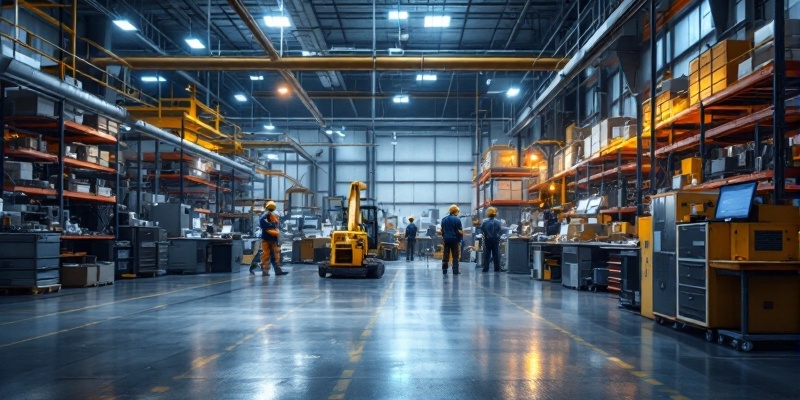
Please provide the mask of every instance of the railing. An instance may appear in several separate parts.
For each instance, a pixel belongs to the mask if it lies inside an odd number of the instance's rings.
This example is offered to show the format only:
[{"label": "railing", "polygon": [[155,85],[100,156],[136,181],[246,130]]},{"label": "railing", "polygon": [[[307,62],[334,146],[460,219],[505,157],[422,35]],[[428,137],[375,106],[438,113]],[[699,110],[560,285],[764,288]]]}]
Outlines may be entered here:
[{"label": "railing", "polygon": [[13,21],[0,17],[0,36],[4,46],[9,46],[15,54],[29,52],[28,56],[41,63],[40,69],[63,80],[68,77],[78,80],[84,83],[94,82],[101,89],[111,90],[123,98],[125,102],[147,106],[154,106],[158,100],[145,94],[135,87],[129,84],[130,78],[126,73],[122,79],[87,61],[92,51],[99,51],[125,65],[123,60],[98,44],[86,38],[76,37],[77,44],[76,48],[83,48],[87,57],[80,57],[61,47],[31,30],[19,25],[15,25]]}]

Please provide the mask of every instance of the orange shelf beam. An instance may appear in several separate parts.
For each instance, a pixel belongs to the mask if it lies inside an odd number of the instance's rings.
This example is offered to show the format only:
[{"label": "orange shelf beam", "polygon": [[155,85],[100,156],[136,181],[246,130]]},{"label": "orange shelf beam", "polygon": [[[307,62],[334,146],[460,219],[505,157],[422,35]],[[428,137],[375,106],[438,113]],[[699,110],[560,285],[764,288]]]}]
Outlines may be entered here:
[{"label": "orange shelf beam", "polygon": [[113,168],[107,167],[97,164],[85,161],[75,159],[68,157],[64,157],[64,164],[71,167],[78,168],[89,169],[101,172],[104,172],[112,174],[116,174],[118,172]]},{"label": "orange shelf beam", "polygon": [[5,148],[5,155],[18,158],[22,158],[36,161],[47,162],[57,162],[58,158],[56,155],[51,154],[31,149],[15,149]]},{"label": "orange shelf beam", "polygon": [[65,198],[77,200],[85,200],[106,203],[116,203],[116,196],[105,197],[107,196],[101,196],[89,193],[69,191],[64,190],[63,194]]},{"label": "orange shelf beam", "polygon": [[49,196],[56,196],[58,192],[54,189],[46,188],[28,187],[22,186],[4,185],[4,191],[23,193],[28,195]]}]

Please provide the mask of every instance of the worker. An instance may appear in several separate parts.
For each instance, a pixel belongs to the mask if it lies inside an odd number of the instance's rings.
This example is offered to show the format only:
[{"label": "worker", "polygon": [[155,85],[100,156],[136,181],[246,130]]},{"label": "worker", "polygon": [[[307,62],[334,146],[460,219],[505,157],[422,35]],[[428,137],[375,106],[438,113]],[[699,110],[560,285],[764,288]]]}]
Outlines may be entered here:
[{"label": "worker", "polygon": [[417,226],[414,223],[414,217],[409,215],[408,219],[409,223],[406,227],[405,232],[405,239],[407,240],[406,247],[406,261],[413,261],[414,259],[415,248],[416,242],[416,238],[418,230]]},{"label": "worker", "polygon": [[462,225],[458,215],[460,211],[456,204],[450,206],[448,215],[441,220],[441,231],[444,244],[442,262],[443,275],[447,275],[448,265],[451,258],[452,258],[453,275],[459,275],[460,244],[463,236]]},{"label": "worker", "polygon": [[280,252],[280,247],[278,246],[279,230],[279,217],[273,212],[277,209],[275,202],[271,200],[266,203],[266,212],[259,217],[259,225],[261,229],[261,241],[262,253],[260,263],[264,277],[269,275],[270,264],[272,264],[276,276],[286,275],[288,272],[282,270],[280,264],[281,259]]},{"label": "worker", "polygon": [[499,247],[502,227],[500,221],[496,219],[498,210],[494,207],[489,207],[486,212],[487,219],[481,224],[481,230],[483,237],[484,244],[483,255],[483,272],[488,272],[489,264],[490,260],[493,260],[495,272],[505,272],[508,270],[500,267],[500,262]]}]

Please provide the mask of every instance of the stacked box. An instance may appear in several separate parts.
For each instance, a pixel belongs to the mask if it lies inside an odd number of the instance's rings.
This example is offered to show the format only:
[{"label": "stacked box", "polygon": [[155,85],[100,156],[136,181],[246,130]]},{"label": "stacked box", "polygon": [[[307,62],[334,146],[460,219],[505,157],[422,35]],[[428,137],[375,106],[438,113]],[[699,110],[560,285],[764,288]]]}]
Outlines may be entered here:
[{"label": "stacked box", "polygon": [[554,174],[558,174],[564,171],[564,152],[565,151],[561,150],[556,152],[553,156],[553,167],[552,169]]},{"label": "stacked box", "polygon": [[562,169],[567,170],[571,169],[573,165],[575,165],[577,159],[578,149],[579,146],[575,145],[565,147],[563,155],[563,161],[564,165]]},{"label": "stacked box", "polygon": [[490,147],[484,154],[482,161],[482,165],[481,172],[485,171],[492,168],[500,168],[517,167],[517,150],[513,147],[502,145],[496,145]]},{"label": "stacked box", "polygon": [[[755,31],[753,39],[755,44],[757,46],[774,39],[774,20],[768,23],[761,28]],[[784,37],[787,44],[799,37],[800,37],[800,20],[794,19],[785,19],[784,30]]]},{"label": "stacked box", "polygon": [[725,40],[712,47],[690,62],[689,75],[689,104],[693,105],[701,100],[721,91],[738,80],[739,65],[748,55],[752,47],[752,43],[748,41]]},{"label": "stacked box", "polygon": [[13,180],[33,180],[33,164],[29,162],[4,161],[4,172]]},{"label": "stacked box", "polygon": [[490,185],[486,188],[489,192],[484,194],[484,198],[489,201],[494,200],[512,200],[519,201],[523,200],[522,180],[493,180]]},{"label": "stacked box", "polygon": [[626,117],[613,117],[601,121],[592,127],[592,139],[591,143],[592,149],[592,154],[596,153],[612,144],[616,139],[622,137],[622,127],[630,121],[630,118]]},{"label": "stacked box", "polygon": [[113,283],[115,279],[114,262],[97,261],[97,283],[102,284]]},{"label": "stacked box", "polygon": [[112,120],[100,115],[85,115],[84,118],[83,124],[91,127],[99,131],[113,136],[117,136],[119,131],[119,122]]}]

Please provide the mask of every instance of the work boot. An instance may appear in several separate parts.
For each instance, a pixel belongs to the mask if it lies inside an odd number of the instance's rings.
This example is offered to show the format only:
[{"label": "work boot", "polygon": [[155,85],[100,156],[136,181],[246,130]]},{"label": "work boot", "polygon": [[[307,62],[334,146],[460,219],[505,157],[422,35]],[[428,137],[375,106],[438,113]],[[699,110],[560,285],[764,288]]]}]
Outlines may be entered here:
[{"label": "work boot", "polygon": [[289,272],[287,271],[283,271],[280,266],[274,266],[275,274],[276,276],[280,276],[289,274]]},{"label": "work boot", "polygon": [[249,267],[249,272],[250,274],[255,275],[254,271],[255,271],[256,267],[257,269],[258,267],[257,263],[253,262],[252,262]]},{"label": "work boot", "polygon": [[269,276],[269,271],[270,267],[268,264],[266,267],[262,265],[261,268],[263,277],[264,276]]},{"label": "work boot", "polygon": [[455,267],[453,269],[453,275],[460,275],[460,273],[459,268]]},{"label": "work boot", "polygon": [[443,275],[447,275],[448,266],[447,265],[443,265],[442,269],[443,273]]}]

